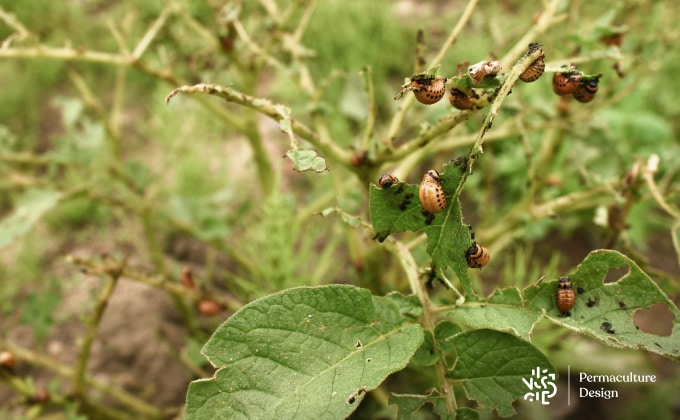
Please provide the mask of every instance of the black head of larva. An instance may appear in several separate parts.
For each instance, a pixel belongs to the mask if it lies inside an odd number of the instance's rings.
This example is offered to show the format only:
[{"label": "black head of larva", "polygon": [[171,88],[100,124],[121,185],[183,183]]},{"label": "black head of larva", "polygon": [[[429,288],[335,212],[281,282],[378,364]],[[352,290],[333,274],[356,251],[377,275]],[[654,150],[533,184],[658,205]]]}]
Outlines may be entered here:
[{"label": "black head of larva", "polygon": [[586,81],[582,81],[578,87],[573,93],[573,97],[578,101],[582,103],[587,103],[593,100],[599,88],[599,79],[591,79]]},{"label": "black head of larva", "polygon": [[415,97],[420,102],[427,105],[435,103],[442,99],[446,91],[446,78],[436,77],[426,78],[428,77],[412,77],[411,80],[412,89]]},{"label": "black head of larva", "polygon": [[532,82],[540,78],[544,71],[545,67],[544,54],[540,44],[536,43],[531,43],[527,54],[532,54],[539,49],[540,54],[524,72],[520,74],[519,79],[527,83]]},{"label": "black head of larva", "polygon": [[437,170],[428,170],[425,175],[424,178],[424,179],[428,179],[429,181],[433,181],[437,183],[440,183],[440,176]]},{"label": "black head of larva", "polygon": [[384,189],[391,187],[391,186],[399,183],[399,182],[398,178],[390,174],[384,174],[382,175],[381,175],[378,181],[379,186]]}]

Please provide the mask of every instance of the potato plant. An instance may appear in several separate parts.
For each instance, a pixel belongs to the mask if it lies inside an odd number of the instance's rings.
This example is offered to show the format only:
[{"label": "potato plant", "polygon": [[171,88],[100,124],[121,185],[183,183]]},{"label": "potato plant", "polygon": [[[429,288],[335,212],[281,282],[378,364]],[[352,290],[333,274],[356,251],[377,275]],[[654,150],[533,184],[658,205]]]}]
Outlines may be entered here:
[{"label": "potato plant", "polygon": [[[679,12],[646,3],[612,8],[552,0],[537,5],[461,3],[455,7],[433,2],[363,2],[282,0],[199,2],[178,1],[112,5],[102,1],[52,10],[55,23],[49,27],[37,18],[41,2],[0,3],[0,71],[16,79],[2,114],[0,158],[3,190],[0,246],[10,251],[3,259],[3,334],[0,338],[0,378],[12,400],[0,413],[21,418],[56,412],[94,418],[469,418],[551,415],[550,405],[576,414],[603,401],[578,397],[580,406],[565,405],[562,397],[583,374],[656,373],[662,381],[640,385],[636,393],[658,392],[654,404],[622,399],[605,407],[610,416],[671,413],[680,380],[679,244],[674,126],[665,120],[680,112],[674,99],[658,87],[673,83],[673,32],[650,42],[644,29],[672,22]],[[101,353],[116,298],[133,284],[167,299],[170,312],[159,327],[142,315],[123,334],[157,332],[119,353]],[[156,392],[140,393],[128,382],[92,368],[120,359],[138,361],[144,347],[171,349],[167,367],[178,367],[190,380],[149,373],[130,361],[127,373]],[[77,306],[79,317],[64,357],[53,357],[38,344],[55,338],[64,312]],[[185,399],[162,400],[163,385],[174,381],[186,389]],[[31,325],[33,342],[13,335],[21,323]],[[95,285],[72,304],[83,284]],[[166,332],[169,325],[182,332],[179,340]]]}]

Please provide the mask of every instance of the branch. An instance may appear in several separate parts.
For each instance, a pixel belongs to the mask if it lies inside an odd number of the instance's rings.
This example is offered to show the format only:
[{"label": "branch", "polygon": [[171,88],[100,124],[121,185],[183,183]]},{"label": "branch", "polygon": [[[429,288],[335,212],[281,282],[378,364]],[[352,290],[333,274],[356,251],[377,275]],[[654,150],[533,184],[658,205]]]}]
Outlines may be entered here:
[{"label": "branch", "polygon": [[218,96],[226,100],[255,110],[280,123],[289,119],[291,129],[301,137],[320,149],[325,154],[339,162],[349,162],[351,154],[338,146],[329,139],[323,139],[314,132],[306,125],[290,117],[290,109],[283,105],[275,103],[268,99],[250,96],[229,87],[224,87],[217,85],[200,83],[192,86],[182,86],[175,89],[166,97],[166,104],[179,93],[200,93]]},{"label": "branch", "polygon": [[[440,63],[453,45],[469,20],[477,4],[478,0],[470,0],[465,10],[459,19],[457,24],[454,28],[436,56],[432,61],[430,67],[434,67]],[[387,143],[392,144],[400,128],[404,118],[414,99],[413,95],[409,95],[404,98],[400,107],[394,116],[390,125],[387,136]]]}]

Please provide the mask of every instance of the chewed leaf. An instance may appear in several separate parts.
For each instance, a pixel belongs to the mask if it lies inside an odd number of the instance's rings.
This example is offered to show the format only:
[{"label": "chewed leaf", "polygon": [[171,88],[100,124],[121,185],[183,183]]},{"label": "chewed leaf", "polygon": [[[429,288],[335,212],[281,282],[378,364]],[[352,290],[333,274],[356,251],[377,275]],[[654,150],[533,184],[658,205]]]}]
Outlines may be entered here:
[{"label": "chewed leaf", "polygon": [[442,419],[462,419],[456,415],[461,412],[450,412],[446,406],[446,398],[438,394],[433,388],[428,395],[398,394],[392,394],[389,400],[390,404],[398,406],[398,413],[397,420],[418,418],[416,413],[420,410],[429,410],[423,406],[432,405],[431,411],[437,414]]},{"label": "chewed leaf", "polygon": [[325,172],[328,168],[325,159],[319,157],[315,151],[311,150],[292,150],[287,152],[286,156],[293,161],[295,171],[301,172],[309,170],[313,170],[316,172]]},{"label": "chewed leaf", "polygon": [[[556,306],[555,299],[556,282],[547,282],[525,289],[526,307],[540,310],[544,308],[550,318],[555,322],[592,336],[614,347],[625,348],[641,348],[680,361],[680,311],[675,305],[661,290],[656,283],[631,260],[619,252],[608,250],[599,250],[589,254],[569,278],[573,287],[577,292],[574,306],[569,317],[562,316]],[[670,335],[663,336],[644,332],[635,325],[633,314],[637,311],[646,309],[655,304],[661,304],[667,308],[673,319]],[[608,273],[618,274],[613,282],[605,282]]]},{"label": "chewed leaf", "polygon": [[427,212],[420,203],[418,194],[419,186],[402,182],[383,189],[371,184],[369,192],[371,222],[376,232],[375,238],[379,241],[385,240],[390,234],[406,231],[424,232],[428,235],[427,252],[432,258],[432,266],[442,270],[451,267],[459,278],[469,298],[473,298],[465,254],[471,243],[468,226],[463,223],[459,200],[453,196],[462,177],[462,171],[466,170],[465,161],[454,164],[446,164],[440,174],[440,181],[446,197],[447,207],[441,212],[433,214]]},{"label": "chewed leaf", "polygon": [[203,349],[203,353],[218,370],[213,378],[196,381],[190,385],[186,405],[186,419],[215,418],[318,418],[324,415],[334,418],[344,418],[353,412],[368,391],[377,387],[388,375],[405,367],[424,339],[420,325],[407,322],[392,299],[373,296],[368,290],[346,285],[331,285],[317,288],[305,287],[290,289],[255,301],[245,306],[219,327]]}]

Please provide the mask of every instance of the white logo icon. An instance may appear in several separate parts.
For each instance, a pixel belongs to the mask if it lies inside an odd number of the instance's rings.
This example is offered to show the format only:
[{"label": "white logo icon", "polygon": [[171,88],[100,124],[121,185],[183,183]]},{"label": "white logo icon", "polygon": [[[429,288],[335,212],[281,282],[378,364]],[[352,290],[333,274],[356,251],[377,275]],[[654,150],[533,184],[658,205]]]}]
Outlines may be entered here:
[{"label": "white logo icon", "polygon": [[544,405],[548,405],[550,402],[546,401],[556,395],[557,389],[555,383],[556,377],[555,373],[548,373],[548,369],[541,370],[540,367],[537,367],[531,371],[532,375],[528,380],[522,377],[522,380],[529,390],[524,396],[524,400],[535,401],[539,401]]}]

